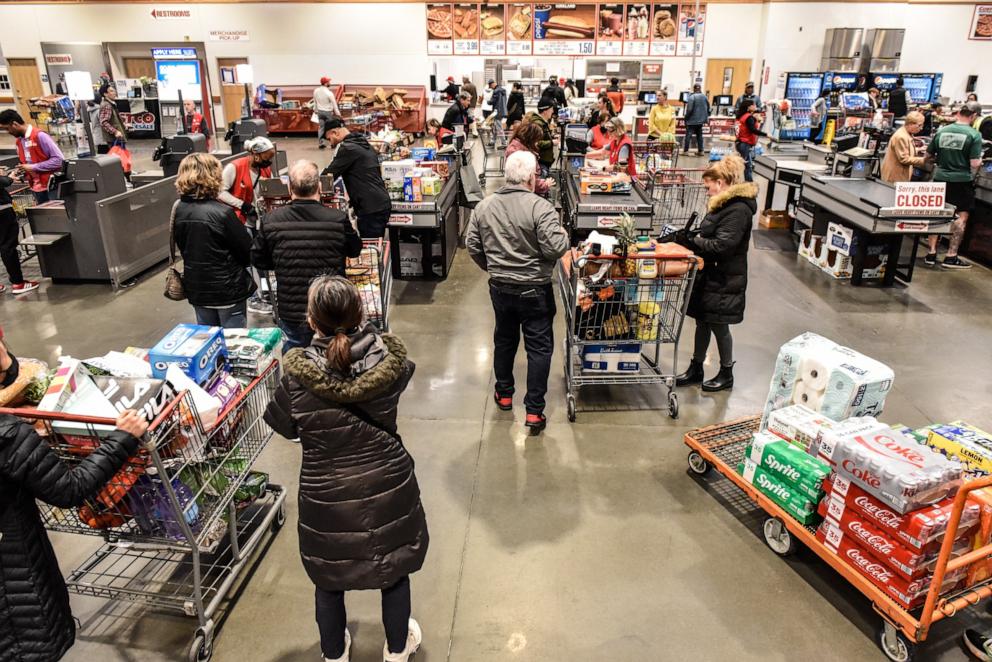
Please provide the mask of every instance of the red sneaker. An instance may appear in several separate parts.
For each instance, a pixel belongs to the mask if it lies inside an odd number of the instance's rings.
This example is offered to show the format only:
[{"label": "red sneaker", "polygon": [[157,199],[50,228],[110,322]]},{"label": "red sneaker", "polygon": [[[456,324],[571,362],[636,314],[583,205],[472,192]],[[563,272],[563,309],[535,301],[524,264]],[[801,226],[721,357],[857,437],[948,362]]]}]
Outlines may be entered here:
[{"label": "red sneaker", "polygon": [[40,283],[32,281],[25,281],[19,284],[13,284],[11,287],[12,294],[19,295],[38,289]]},{"label": "red sneaker", "polygon": [[529,430],[531,436],[539,435],[546,427],[547,423],[546,417],[542,414],[526,414],[525,426],[530,429]]},{"label": "red sneaker", "polygon": [[494,395],[494,400],[498,408],[503,411],[508,411],[512,410],[512,396],[501,396],[497,391]]},{"label": "red sneaker", "polygon": [[1,284],[0,285],[0,294],[3,294],[6,290],[7,289],[5,285]]}]

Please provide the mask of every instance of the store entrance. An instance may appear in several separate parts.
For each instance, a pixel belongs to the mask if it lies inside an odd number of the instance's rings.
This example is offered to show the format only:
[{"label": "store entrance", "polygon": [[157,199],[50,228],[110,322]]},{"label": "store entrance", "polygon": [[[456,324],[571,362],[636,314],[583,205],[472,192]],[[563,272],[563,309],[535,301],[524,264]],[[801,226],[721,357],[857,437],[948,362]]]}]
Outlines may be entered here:
[{"label": "store entrance", "polygon": [[744,92],[744,88],[750,77],[752,60],[748,59],[709,59],[707,65],[707,71],[704,90],[709,96],[718,95],[732,95],[735,99]]},{"label": "store entrance", "polygon": [[32,58],[8,58],[7,63],[9,76],[13,91],[18,112],[23,118],[30,121],[29,99],[42,96],[43,92],[40,75],[36,60]]}]

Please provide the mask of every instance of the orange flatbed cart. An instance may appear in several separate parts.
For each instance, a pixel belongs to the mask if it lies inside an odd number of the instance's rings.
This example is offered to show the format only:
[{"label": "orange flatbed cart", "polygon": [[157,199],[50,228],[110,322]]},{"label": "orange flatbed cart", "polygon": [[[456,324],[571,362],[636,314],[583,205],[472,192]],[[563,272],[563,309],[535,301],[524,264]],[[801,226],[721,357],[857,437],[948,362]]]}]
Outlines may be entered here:
[{"label": "orange flatbed cart", "polygon": [[684,435],[684,443],[689,447],[688,466],[693,475],[704,476],[714,469],[736,485],[768,515],[762,527],[765,541],[773,551],[782,556],[793,554],[801,542],[816,554],[869,599],[882,621],[875,640],[887,658],[896,662],[908,662],[913,659],[917,645],[925,641],[933,623],[953,616],[960,611],[992,595],[992,580],[940,596],[939,589],[946,574],[992,556],[992,544],[951,559],[951,553],[967,496],[972,491],[992,485],[992,476],[968,481],[958,491],[924,605],[911,611],[900,606],[816,538],[815,527],[807,527],[787,514],[780,506],[743,479],[736,469],[754,432],[759,428],[760,418],[756,415],[689,431]]}]

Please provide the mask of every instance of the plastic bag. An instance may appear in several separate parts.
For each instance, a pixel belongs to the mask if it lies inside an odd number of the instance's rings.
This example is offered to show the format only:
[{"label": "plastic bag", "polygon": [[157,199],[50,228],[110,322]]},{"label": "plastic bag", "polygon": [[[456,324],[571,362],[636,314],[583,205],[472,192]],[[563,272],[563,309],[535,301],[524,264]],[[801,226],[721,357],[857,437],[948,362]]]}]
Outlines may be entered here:
[{"label": "plastic bag", "polygon": [[108,155],[117,156],[121,161],[123,169],[126,174],[132,172],[132,157],[130,152],[123,145],[115,142],[108,152]]}]

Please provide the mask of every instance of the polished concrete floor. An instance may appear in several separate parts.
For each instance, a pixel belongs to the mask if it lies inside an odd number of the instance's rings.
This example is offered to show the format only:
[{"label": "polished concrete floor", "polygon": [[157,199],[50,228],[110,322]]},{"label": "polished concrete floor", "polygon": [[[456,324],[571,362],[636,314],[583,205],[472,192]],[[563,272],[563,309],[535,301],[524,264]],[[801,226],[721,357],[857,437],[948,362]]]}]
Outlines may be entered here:
[{"label": "polished concrete floor", "polygon": [[[813,330],[890,364],[897,376],[883,419],[913,426],[962,418],[992,430],[992,312],[992,274],[982,268],[954,274],[920,269],[910,287],[858,289],[829,279],[787,251],[752,249],[746,322],[735,328],[736,389],[713,396],[681,388],[682,418],[668,419],[659,389],[613,387],[581,394],[578,422],[566,422],[560,350],[556,355],[549,396],[550,427],[541,438],[526,437],[521,409],[505,414],[491,405],[491,314],[485,277],[461,251],[448,280],[438,283],[398,282],[392,303],[392,329],[405,340],[419,369],[401,404],[400,430],[415,460],[433,538],[427,565],[413,580],[414,611],[426,634],[420,662],[720,660],[882,660],[872,638],[879,621],[866,601],[807,549],[785,562],[762,543],[760,515],[722,478],[695,479],[687,473],[682,435],[691,428],[757,412],[763,403],[778,346],[803,331]],[[269,544],[223,614],[213,657],[219,662],[320,660],[310,584],[300,564],[295,526],[300,447],[275,437],[257,464],[290,489],[288,524]],[[51,285],[22,298],[0,297],[0,320],[16,352],[53,361],[59,352],[84,357],[131,345],[151,345],[177,322],[193,321],[191,307],[163,299],[161,272],[145,275],[134,288],[115,293],[103,285]],[[74,595],[71,603],[83,626],[68,661],[181,660],[195,625],[193,619]],[[355,593],[348,598],[355,662],[381,660],[382,639],[376,593]],[[938,624],[920,659],[965,660],[956,636],[965,623],[992,627],[992,620],[977,613]],[[97,539],[53,535],[64,570],[76,567],[95,547]],[[287,141],[291,157],[327,158],[305,140]]]}]

